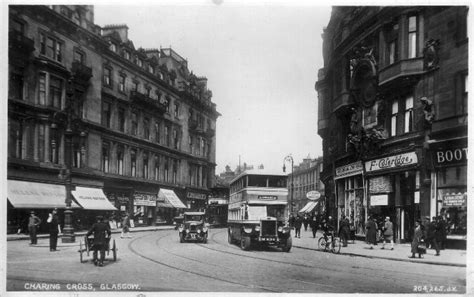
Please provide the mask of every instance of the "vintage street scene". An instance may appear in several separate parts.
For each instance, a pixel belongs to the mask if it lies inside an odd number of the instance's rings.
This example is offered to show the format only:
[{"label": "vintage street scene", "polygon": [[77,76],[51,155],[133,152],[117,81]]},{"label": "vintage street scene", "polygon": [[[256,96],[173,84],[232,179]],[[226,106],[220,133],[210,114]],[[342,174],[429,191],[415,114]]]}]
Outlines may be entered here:
[{"label": "vintage street scene", "polygon": [[4,109],[7,137],[4,185],[6,227],[1,296],[128,296],[158,296],[166,294],[304,294],[472,294],[472,244],[468,240],[468,142],[468,89],[469,5],[335,6],[271,1],[264,4],[215,0],[191,3],[117,3],[33,5],[3,4],[8,42],[6,81],[8,99]]}]

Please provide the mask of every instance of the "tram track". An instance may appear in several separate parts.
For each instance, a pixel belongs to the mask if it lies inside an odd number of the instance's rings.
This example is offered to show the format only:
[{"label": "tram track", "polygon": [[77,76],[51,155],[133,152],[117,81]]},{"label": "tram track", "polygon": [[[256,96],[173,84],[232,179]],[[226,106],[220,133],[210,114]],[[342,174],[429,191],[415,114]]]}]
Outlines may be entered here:
[{"label": "tram track", "polygon": [[[255,289],[256,288],[261,289],[265,291],[276,293],[280,293],[281,291],[261,286],[250,285],[243,283],[238,282],[227,279],[221,278],[198,272],[193,271],[177,266],[171,265],[162,261],[157,260],[136,251],[133,247],[133,242],[145,236],[135,238],[128,243],[128,247],[131,252],[136,255],[144,259],[163,266],[176,270],[183,272],[189,273],[200,277],[209,278],[213,280],[217,280],[234,285],[236,285],[251,289]],[[190,258],[175,254],[175,256],[188,260]],[[154,242],[156,244],[165,237],[161,237]],[[194,260],[194,261],[202,263],[206,265],[210,265],[208,263],[200,261]]]}]

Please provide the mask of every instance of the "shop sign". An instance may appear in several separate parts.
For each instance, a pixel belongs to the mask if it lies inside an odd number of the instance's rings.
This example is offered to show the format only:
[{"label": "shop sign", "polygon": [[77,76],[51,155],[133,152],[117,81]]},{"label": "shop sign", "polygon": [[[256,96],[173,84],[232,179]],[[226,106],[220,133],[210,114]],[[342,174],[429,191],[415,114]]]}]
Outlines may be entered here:
[{"label": "shop sign", "polygon": [[267,200],[265,201],[272,200],[278,200],[278,197],[277,196],[263,195],[258,195],[258,199],[261,200]]},{"label": "shop sign", "polygon": [[370,198],[370,206],[384,206],[388,205],[388,195],[371,195]]},{"label": "shop sign", "polygon": [[310,200],[318,200],[321,196],[320,192],[316,191],[309,191],[308,193],[307,191],[306,197]]},{"label": "shop sign", "polygon": [[457,192],[454,190],[451,191],[447,190],[439,190],[439,197],[441,197],[443,202],[443,206],[448,207],[462,207],[466,206],[467,194],[468,193]]},{"label": "shop sign", "polygon": [[335,179],[338,179],[355,175],[362,174],[363,170],[363,166],[361,161],[358,161],[353,163],[339,167],[336,168],[336,174]]},{"label": "shop sign", "polygon": [[463,162],[467,162],[467,160],[468,148],[455,148],[457,149],[453,149],[441,150],[436,152],[436,163],[439,165],[443,165],[453,163]]},{"label": "shop sign", "polygon": [[376,171],[403,167],[413,165],[418,163],[417,156],[415,152],[406,153],[373,160],[365,162],[365,168],[367,172],[372,172]]},{"label": "shop sign", "polygon": [[153,194],[135,193],[134,196],[134,205],[137,206],[156,206],[157,195]]},{"label": "shop sign", "polygon": [[186,197],[189,199],[194,199],[205,200],[207,199],[207,195],[203,193],[192,192],[188,192]]}]

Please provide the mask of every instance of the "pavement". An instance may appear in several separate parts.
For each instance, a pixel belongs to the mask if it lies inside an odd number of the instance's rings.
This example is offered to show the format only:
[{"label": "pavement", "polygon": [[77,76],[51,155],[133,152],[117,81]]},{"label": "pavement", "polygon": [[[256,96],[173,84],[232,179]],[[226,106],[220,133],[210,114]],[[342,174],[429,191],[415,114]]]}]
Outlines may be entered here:
[{"label": "pavement", "polygon": [[[394,249],[390,250],[390,243],[386,244],[385,249],[381,249],[383,244],[374,245],[372,250],[364,241],[359,240],[349,241],[347,247],[342,247],[339,254],[350,256],[409,262],[424,264],[443,265],[449,266],[466,267],[466,258],[467,260],[466,250],[452,249],[445,249],[440,251],[440,256],[435,256],[436,253],[434,249],[428,249],[426,254],[423,255],[423,258],[409,258],[411,255],[411,246],[409,243],[399,244],[394,244]],[[307,231],[301,230],[301,238],[295,238],[292,231],[293,248],[297,248],[306,249],[321,252],[325,252],[318,248],[317,243],[318,239],[323,235],[319,230],[314,239],[309,227]],[[155,231],[164,230],[173,230],[175,226],[169,225],[163,226],[150,226],[130,228],[130,233]],[[76,243],[62,243],[60,239],[58,241],[58,247],[65,246],[71,246],[78,245],[78,239],[86,234],[86,231],[75,232],[76,238]],[[18,240],[29,240],[29,236],[25,234],[7,234],[7,241]],[[35,247],[49,247],[49,241],[39,241]],[[38,234],[38,239],[45,238],[49,238],[49,234]],[[120,234],[122,229],[112,229],[112,234]]]}]

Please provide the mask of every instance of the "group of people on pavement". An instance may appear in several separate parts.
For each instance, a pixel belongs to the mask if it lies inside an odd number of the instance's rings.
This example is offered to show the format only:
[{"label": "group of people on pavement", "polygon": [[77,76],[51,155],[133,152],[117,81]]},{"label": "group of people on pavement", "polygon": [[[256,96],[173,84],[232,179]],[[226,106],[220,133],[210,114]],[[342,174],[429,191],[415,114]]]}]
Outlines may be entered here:
[{"label": "group of people on pavement", "polygon": [[[58,236],[61,232],[61,228],[59,222],[57,213],[57,209],[53,209],[51,213],[49,213],[47,220],[49,232],[49,246],[51,252],[57,251],[57,242]],[[35,213],[34,211],[31,211],[28,220],[28,228],[30,239],[30,245],[37,245],[37,231],[42,221]]]}]

